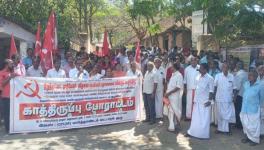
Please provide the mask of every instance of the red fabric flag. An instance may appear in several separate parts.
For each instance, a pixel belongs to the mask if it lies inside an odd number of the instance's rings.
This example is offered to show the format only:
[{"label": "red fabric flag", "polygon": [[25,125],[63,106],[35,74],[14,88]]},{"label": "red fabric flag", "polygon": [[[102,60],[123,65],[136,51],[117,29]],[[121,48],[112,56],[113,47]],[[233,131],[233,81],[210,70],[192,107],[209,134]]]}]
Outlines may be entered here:
[{"label": "red fabric flag", "polygon": [[57,52],[57,40],[56,23],[56,17],[54,11],[52,11],[49,17],[46,28],[44,35],[43,41],[43,45],[41,53],[42,61],[43,66],[44,64],[44,68],[43,68],[45,72],[53,67],[53,54],[54,56]]},{"label": "red fabric flag", "polygon": [[17,50],[14,38],[13,33],[11,34],[10,47],[9,53],[9,57],[10,59],[12,55],[17,54]]},{"label": "red fabric flag", "polygon": [[102,55],[105,56],[109,55],[109,45],[108,41],[107,37],[108,39],[108,34],[106,30],[104,33],[104,37],[102,51]]},{"label": "red fabric flag", "polygon": [[135,56],[135,59],[137,63],[140,63],[141,59],[140,58],[141,49],[140,48],[140,43],[138,40],[137,44]]},{"label": "red fabric flag", "polygon": [[35,57],[36,55],[40,56],[41,52],[41,37],[40,39],[41,27],[40,22],[38,22],[38,26],[36,34],[36,38],[35,47],[34,53]]}]

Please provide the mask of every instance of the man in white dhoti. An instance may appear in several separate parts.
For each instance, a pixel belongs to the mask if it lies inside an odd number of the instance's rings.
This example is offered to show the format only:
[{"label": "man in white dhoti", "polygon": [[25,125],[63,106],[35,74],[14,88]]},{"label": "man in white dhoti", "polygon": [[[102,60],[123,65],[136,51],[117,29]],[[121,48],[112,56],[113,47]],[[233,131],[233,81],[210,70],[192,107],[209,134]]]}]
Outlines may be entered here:
[{"label": "man in white dhoti", "polygon": [[222,66],[222,73],[220,73],[216,75],[214,83],[216,96],[215,97],[217,110],[218,118],[218,126],[216,132],[217,133],[226,133],[231,134],[230,125],[230,123],[235,123],[235,110],[233,100],[233,90],[237,90],[236,89],[234,82],[234,77],[232,74],[228,73],[228,64],[226,63],[225,62]]},{"label": "man in white dhoti", "polygon": [[206,139],[210,138],[210,129],[211,109],[211,102],[213,98],[214,84],[214,80],[212,76],[211,76],[207,73],[208,69],[208,65],[204,63],[200,65],[200,74],[196,77],[195,84],[196,85],[194,101],[193,112],[191,123],[189,130],[187,132],[186,136],[190,136],[202,139]]},{"label": "man in white dhoti", "polygon": [[[258,67],[258,73],[259,75],[257,80],[260,82],[262,90],[263,88],[264,90],[264,65],[262,65]],[[260,133],[263,138],[264,134],[264,103],[262,103],[261,107],[260,111],[261,109],[260,113],[261,111],[261,126],[260,124],[261,128],[261,132],[260,130],[261,133]]]},{"label": "man in white dhoti", "polygon": [[260,107],[262,102],[263,104],[263,89],[259,81],[257,81],[258,74],[256,70],[251,70],[248,74],[248,80],[244,85],[244,90],[242,106],[240,116],[243,128],[244,134],[245,132],[246,138],[242,139],[242,143],[250,143],[251,146],[257,145],[260,141]]},{"label": "man in white dhoti", "polygon": [[175,131],[175,126],[179,124],[181,119],[182,111],[182,103],[183,85],[183,78],[180,72],[179,73],[180,66],[181,68],[180,64],[175,63],[174,65],[173,63],[173,73],[168,85],[167,91],[166,92],[165,97],[168,98],[170,103],[169,108],[168,117],[169,121],[169,125],[168,130],[171,131]]},{"label": "man in white dhoti", "polygon": [[186,119],[189,120],[191,119],[193,107],[193,103],[195,95],[195,79],[196,77],[199,73],[198,68],[199,70],[199,65],[197,64],[198,62],[196,57],[192,57],[191,60],[191,65],[186,68],[184,72],[184,80],[186,96]]},{"label": "man in white dhoti", "polygon": [[154,81],[154,86],[155,100],[155,104],[156,118],[160,118],[159,119],[163,118],[163,96],[165,80],[165,75],[164,77],[165,69],[162,67],[161,66],[162,60],[158,58],[155,58],[154,62],[155,66]]}]

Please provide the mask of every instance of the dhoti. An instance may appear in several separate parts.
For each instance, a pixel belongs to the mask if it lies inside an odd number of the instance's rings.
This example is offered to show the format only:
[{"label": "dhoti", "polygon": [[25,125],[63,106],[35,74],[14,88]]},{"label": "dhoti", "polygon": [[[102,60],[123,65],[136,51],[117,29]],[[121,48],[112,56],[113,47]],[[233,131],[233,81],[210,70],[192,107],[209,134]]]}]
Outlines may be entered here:
[{"label": "dhoti", "polygon": [[157,91],[155,95],[155,104],[156,118],[162,118],[163,116],[163,91]]},{"label": "dhoti", "polygon": [[210,138],[210,128],[211,106],[207,107],[204,106],[204,103],[194,103],[193,109],[193,113],[191,123],[191,125],[188,131],[186,132],[190,135],[197,138],[207,139]]},{"label": "dhoti", "polygon": [[215,103],[211,105],[211,123],[215,123],[213,124],[217,125],[217,108],[216,103]]},{"label": "dhoti", "polygon": [[223,132],[230,132],[229,129],[229,123],[235,123],[235,110],[233,102],[218,102],[216,103],[217,109],[218,119],[217,121],[218,125],[218,129],[216,130]]},{"label": "dhoti", "polygon": [[186,118],[191,119],[192,117],[193,106],[193,102],[195,94],[195,90],[191,89],[188,89],[186,95]]},{"label": "dhoti", "polygon": [[259,109],[258,113],[254,114],[250,114],[242,113],[241,111],[240,116],[243,128],[244,133],[245,133],[250,140],[256,143],[260,143],[260,111]]},{"label": "dhoti", "polygon": [[169,96],[169,100],[170,102],[168,116],[169,121],[169,125],[168,129],[171,130],[175,130],[175,125],[176,125],[180,122],[182,114],[182,96],[183,92],[181,91],[179,92],[178,92]]}]

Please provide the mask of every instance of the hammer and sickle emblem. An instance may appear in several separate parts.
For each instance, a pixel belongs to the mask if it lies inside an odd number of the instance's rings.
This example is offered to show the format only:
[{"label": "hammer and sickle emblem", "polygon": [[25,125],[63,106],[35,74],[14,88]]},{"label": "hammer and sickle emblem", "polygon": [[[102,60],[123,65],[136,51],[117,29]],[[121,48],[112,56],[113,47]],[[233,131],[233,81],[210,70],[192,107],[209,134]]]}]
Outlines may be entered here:
[{"label": "hammer and sickle emblem", "polygon": [[35,81],[37,80],[34,80],[35,86],[35,90],[31,88],[31,86],[33,82],[26,83],[24,86],[24,89],[28,89],[33,93],[29,94],[22,91],[18,92],[16,95],[16,97],[19,97],[21,93],[22,94],[29,97],[38,97],[39,99],[42,98],[38,95],[39,91],[39,86],[37,82]]}]

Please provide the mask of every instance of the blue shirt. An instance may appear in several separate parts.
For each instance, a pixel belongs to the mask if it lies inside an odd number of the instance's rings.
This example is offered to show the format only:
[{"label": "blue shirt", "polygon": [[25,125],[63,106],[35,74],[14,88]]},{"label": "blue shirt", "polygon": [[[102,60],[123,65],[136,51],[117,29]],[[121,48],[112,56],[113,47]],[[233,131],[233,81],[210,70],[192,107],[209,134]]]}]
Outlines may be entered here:
[{"label": "blue shirt", "polygon": [[256,114],[258,112],[258,108],[259,109],[264,97],[263,96],[263,88],[261,83],[257,81],[252,85],[251,86],[249,81],[248,81],[244,83],[244,90],[242,106],[241,112],[243,113],[252,114]]},{"label": "blue shirt", "polygon": [[24,61],[22,61],[26,68],[30,67],[31,65],[32,67],[32,58],[30,57],[26,57],[22,60]]}]

